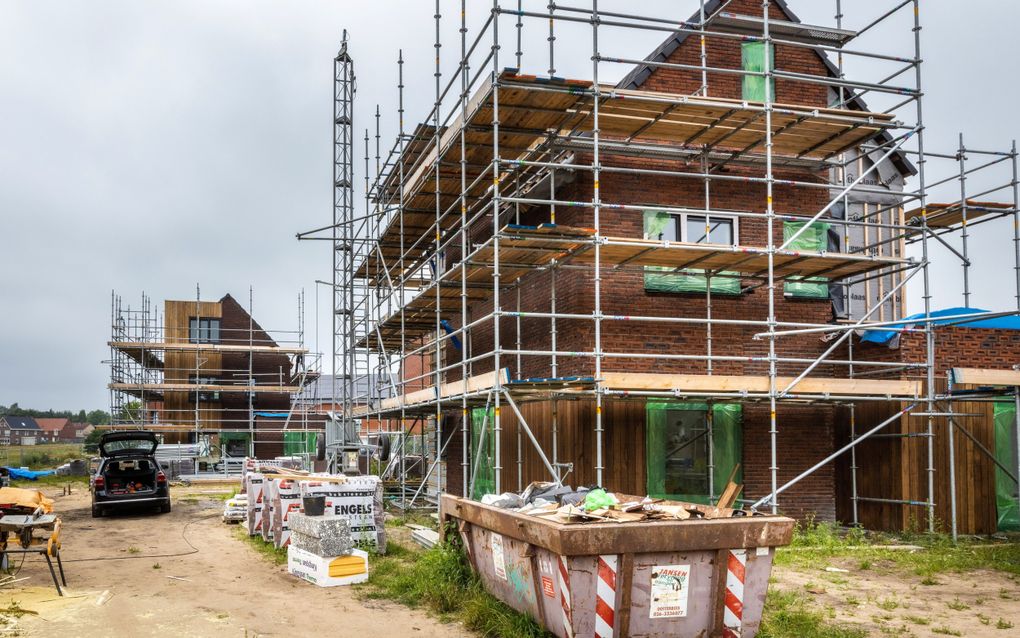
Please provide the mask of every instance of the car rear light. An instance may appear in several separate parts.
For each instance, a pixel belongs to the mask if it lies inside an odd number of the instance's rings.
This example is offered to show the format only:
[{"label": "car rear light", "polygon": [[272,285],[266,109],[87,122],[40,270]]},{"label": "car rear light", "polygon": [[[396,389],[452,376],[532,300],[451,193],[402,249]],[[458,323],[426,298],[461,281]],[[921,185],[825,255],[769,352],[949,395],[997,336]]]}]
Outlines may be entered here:
[{"label": "car rear light", "polygon": [[96,476],[94,480],[94,485],[96,489],[105,489],[105,481],[104,477],[100,476]]},{"label": "car rear light", "polygon": [[164,472],[160,471],[157,475],[156,479],[158,484],[159,483],[166,483],[166,476]]}]

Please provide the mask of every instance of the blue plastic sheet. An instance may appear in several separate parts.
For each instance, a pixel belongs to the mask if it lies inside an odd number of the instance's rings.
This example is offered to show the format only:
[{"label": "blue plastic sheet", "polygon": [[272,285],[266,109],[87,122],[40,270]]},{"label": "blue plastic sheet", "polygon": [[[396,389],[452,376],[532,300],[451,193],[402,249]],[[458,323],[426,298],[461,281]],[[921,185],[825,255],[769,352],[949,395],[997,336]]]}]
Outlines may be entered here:
[{"label": "blue plastic sheet", "polygon": [[[931,312],[934,325],[948,325],[952,324],[962,328],[974,328],[1020,330],[1020,316],[1007,316],[971,321],[956,319],[947,319],[940,321],[936,318],[990,312],[982,309],[974,308],[955,307]],[[898,333],[894,330],[885,331],[879,330],[868,330],[860,340],[865,343],[888,344]],[[924,313],[912,315],[895,325],[895,327],[908,327],[918,320],[925,318]]]},{"label": "blue plastic sheet", "polygon": [[26,470],[18,468],[9,467],[5,467],[12,479],[21,479],[36,480],[40,477],[45,476],[52,475],[56,472],[53,470],[42,470],[38,471]]}]

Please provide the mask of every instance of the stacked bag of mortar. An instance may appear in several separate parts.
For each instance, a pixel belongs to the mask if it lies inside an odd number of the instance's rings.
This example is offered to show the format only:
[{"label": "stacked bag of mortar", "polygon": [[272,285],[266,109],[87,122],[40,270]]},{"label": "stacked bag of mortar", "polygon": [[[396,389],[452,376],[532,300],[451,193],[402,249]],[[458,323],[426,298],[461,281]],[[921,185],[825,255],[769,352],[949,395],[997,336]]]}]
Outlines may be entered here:
[{"label": "stacked bag of mortar", "polygon": [[246,472],[244,483],[246,485],[247,497],[247,516],[248,532],[249,536],[255,536],[262,533],[264,502],[264,478],[262,474],[254,471]]},{"label": "stacked bag of mortar", "polygon": [[310,516],[300,513],[292,513],[289,518],[290,532],[290,544],[288,548],[288,572],[320,587],[326,587],[364,582],[368,577],[368,567],[367,552],[355,549],[350,526],[346,518],[333,514]]},{"label": "stacked bag of mortar", "polygon": [[386,532],[384,524],[384,515],[382,482],[378,476],[312,476],[299,482],[301,496],[318,495],[325,496],[325,511],[346,519],[350,526],[350,533],[355,545],[369,547],[381,553],[386,552]]},{"label": "stacked bag of mortar", "polygon": [[264,542],[273,542],[274,538],[273,533],[272,518],[274,514],[273,510],[274,498],[279,479],[265,477],[263,484],[263,512],[261,526],[259,531]]},{"label": "stacked bag of mortar", "polygon": [[274,544],[278,548],[289,546],[291,533],[289,525],[289,519],[292,514],[301,511],[301,502],[300,487],[297,480],[280,478],[275,484],[272,497],[271,520]]}]

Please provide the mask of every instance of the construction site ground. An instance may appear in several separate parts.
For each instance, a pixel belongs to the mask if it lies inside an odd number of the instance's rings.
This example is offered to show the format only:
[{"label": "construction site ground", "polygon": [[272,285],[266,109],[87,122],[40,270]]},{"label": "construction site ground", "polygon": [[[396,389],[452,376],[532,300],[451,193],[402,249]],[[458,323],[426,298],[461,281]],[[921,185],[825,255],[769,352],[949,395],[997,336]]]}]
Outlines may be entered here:
[{"label": "construction site ground", "polygon": [[[29,557],[16,575],[23,580],[0,590],[0,635],[35,636],[72,635],[83,637],[116,635],[135,636],[302,636],[337,630],[337,635],[376,634],[382,626],[390,636],[471,636],[460,624],[442,621],[424,611],[367,596],[361,588],[322,589],[296,580],[279,564],[247,542],[237,526],[224,524],[219,517],[229,487],[210,485],[173,488],[174,510],[166,515],[142,513],[91,519],[87,486],[77,481],[68,496],[53,484],[39,487],[55,500],[55,509],[64,521],[63,554],[68,582],[64,597],[57,597],[44,562]],[[973,568],[967,552],[987,552],[988,548],[943,555],[932,549],[855,550],[845,540],[823,539],[818,544],[784,549],[775,567],[761,635],[854,638],[858,636],[1008,636],[1020,626],[1020,552],[1015,544],[996,541],[1008,549],[999,568]],[[394,529],[391,538],[405,547],[413,547],[403,529]]]},{"label": "construction site ground", "polygon": [[116,636],[248,637],[330,635],[378,635],[382,627],[391,636],[466,636],[467,631],[396,603],[365,599],[349,587],[324,589],[299,581],[238,538],[238,527],[221,522],[223,486],[172,487],[174,502],[171,514],[131,514],[92,519],[87,485],[78,482],[67,497],[58,486],[41,488],[55,500],[54,508],[63,521],[63,556],[68,585],[62,599],[54,590],[44,561],[33,557],[26,560],[17,577],[29,579],[0,590],[0,635],[101,637]]}]

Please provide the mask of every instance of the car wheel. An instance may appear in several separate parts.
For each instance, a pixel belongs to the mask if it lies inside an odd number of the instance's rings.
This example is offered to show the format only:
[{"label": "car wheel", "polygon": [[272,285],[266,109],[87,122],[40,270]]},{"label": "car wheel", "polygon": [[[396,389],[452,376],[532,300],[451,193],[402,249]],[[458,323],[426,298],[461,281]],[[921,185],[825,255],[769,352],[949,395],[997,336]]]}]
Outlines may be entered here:
[{"label": "car wheel", "polygon": [[98,518],[103,516],[103,511],[100,507],[93,503],[91,510],[92,516],[94,518]]},{"label": "car wheel", "polygon": [[163,513],[167,513],[171,512],[171,504],[168,500],[167,502],[162,505],[161,504],[160,511]]}]

